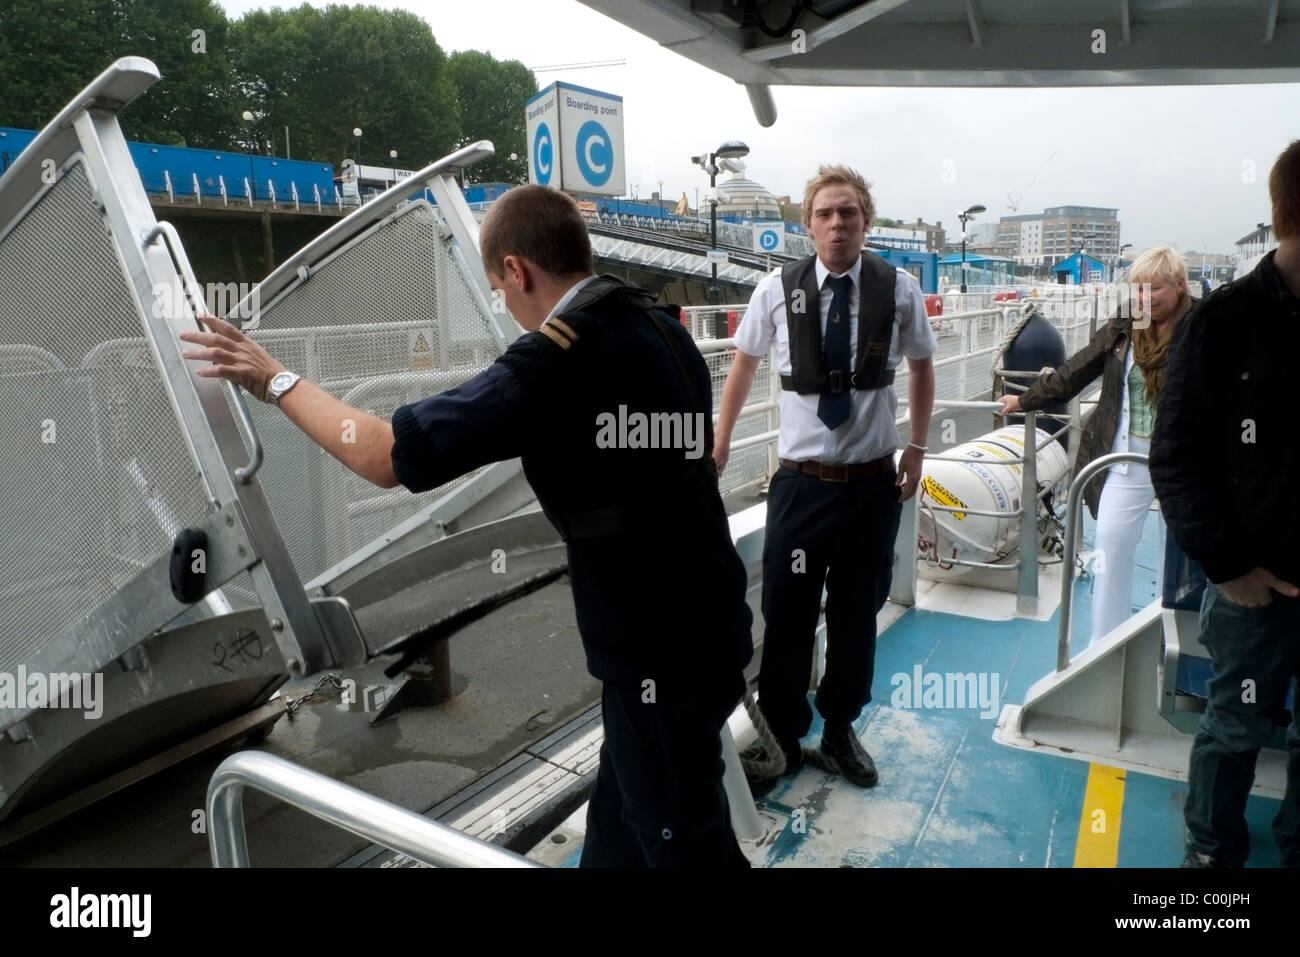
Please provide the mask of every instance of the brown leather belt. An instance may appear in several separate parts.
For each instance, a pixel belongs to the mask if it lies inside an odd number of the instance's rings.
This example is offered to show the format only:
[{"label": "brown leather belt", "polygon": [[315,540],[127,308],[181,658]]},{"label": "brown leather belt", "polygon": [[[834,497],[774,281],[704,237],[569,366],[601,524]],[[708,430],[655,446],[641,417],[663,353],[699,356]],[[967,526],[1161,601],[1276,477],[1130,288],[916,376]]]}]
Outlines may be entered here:
[{"label": "brown leather belt", "polygon": [[814,461],[797,462],[786,459],[778,459],[781,466],[803,474],[811,475],[827,482],[846,482],[850,480],[895,474],[894,458],[892,454],[888,454],[876,460],[864,463],[846,464],[831,464]]}]

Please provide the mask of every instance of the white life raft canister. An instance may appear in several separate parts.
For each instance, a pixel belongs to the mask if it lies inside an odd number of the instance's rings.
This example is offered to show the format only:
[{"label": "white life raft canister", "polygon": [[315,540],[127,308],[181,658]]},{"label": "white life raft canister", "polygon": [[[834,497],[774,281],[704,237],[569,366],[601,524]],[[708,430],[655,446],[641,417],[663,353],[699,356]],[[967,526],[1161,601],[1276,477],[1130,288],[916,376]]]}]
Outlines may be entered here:
[{"label": "white life raft canister", "polygon": [[[1023,457],[1024,426],[1009,426],[989,433],[944,453],[946,460],[927,461],[918,499],[918,546],[922,553],[942,562],[955,558],[963,561],[993,562],[1005,555],[1018,544],[1022,487],[1022,467],[1016,460]],[[1057,483],[1068,470],[1067,452],[1043,430],[1036,430],[1036,476],[1039,488]],[[996,516],[975,515],[959,510],[966,509],[1000,513]],[[952,566],[954,576],[968,571],[967,566]],[[933,505],[950,506],[958,511],[936,510]]]}]

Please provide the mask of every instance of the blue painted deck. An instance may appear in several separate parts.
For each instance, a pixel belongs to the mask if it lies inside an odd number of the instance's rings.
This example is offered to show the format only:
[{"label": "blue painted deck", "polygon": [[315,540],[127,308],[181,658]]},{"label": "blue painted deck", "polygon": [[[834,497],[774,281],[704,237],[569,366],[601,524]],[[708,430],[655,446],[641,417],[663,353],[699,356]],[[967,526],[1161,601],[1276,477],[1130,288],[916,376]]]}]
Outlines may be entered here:
[{"label": "blue painted deck", "polygon": [[[1089,767],[1088,762],[1000,746],[991,737],[1002,704],[1022,702],[1029,687],[1055,666],[1059,610],[1048,622],[1023,619],[992,621],[911,608],[880,635],[872,699],[855,727],[881,773],[878,787],[865,791],[809,766],[773,790],[758,806],[771,818],[789,820],[776,836],[749,855],[758,867],[1073,867]],[[1184,854],[1183,808],[1186,784],[1130,771],[1126,775],[1118,844],[1117,867],[1178,867]],[[919,665],[921,673],[998,675],[998,702],[988,715],[978,709],[894,707],[898,675],[912,676]],[[1269,828],[1280,802],[1252,795],[1246,811],[1253,849],[1248,867],[1277,867],[1280,861]],[[1133,607],[1135,612],[1155,599],[1155,513],[1151,513],[1136,559]],[[1075,582],[1072,654],[1085,647],[1090,633],[1091,577]],[[820,741],[821,718],[817,717],[804,745],[815,748]],[[1092,521],[1085,516],[1084,541],[1092,541]],[[581,853],[578,849],[564,864],[576,867]]]},{"label": "blue painted deck", "polygon": [[[891,700],[900,675],[911,675],[919,664],[923,673],[996,673],[999,677],[1001,704],[1022,702],[1030,685],[1054,668],[1059,611],[1048,621],[986,621],[913,608],[880,635],[872,701],[856,724],[862,740],[877,762],[882,782],[870,791],[854,788],[818,770],[807,768],[767,796],[766,806],[791,816],[792,823],[764,853],[765,866],[1073,867],[1089,763],[1005,747],[991,740],[996,718],[983,716],[976,710],[895,708]],[[1184,783],[1126,771],[1117,867],[1176,867],[1182,860]],[[1275,867],[1280,862],[1269,829],[1279,801],[1252,796],[1247,813],[1253,851],[1248,866]],[[1155,598],[1155,513],[1151,514],[1136,560],[1134,611]],[[1072,654],[1086,646],[1090,629],[1091,578],[1075,582]],[[804,745],[815,748],[821,733],[819,717]],[[800,808],[807,833],[795,833]],[[1092,539],[1091,519],[1085,519],[1085,540]]]}]

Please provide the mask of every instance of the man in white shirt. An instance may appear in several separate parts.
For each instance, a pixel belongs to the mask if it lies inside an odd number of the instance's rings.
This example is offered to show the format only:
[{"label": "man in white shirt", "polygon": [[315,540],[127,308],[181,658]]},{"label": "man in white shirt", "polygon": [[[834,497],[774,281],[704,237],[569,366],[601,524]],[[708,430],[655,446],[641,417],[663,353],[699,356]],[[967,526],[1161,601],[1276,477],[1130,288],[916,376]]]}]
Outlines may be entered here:
[{"label": "man in white shirt", "polygon": [[[911,436],[925,442],[933,405],[935,341],[916,279],[861,248],[875,210],[865,181],[856,170],[824,165],[806,187],[802,210],[817,255],[788,265],[759,282],[736,334],[736,353],[721,402],[714,454],[719,473],[726,467],[733,426],[749,394],[758,365],[773,343],[781,382],[778,451],[781,467],[771,481],[768,498],[762,606],[765,632],[759,687],[759,706],[783,752],[784,771],[749,778],[756,798],[803,764],[801,740],[813,723],[807,693],[823,585],[826,589],[827,665],[814,702],[824,721],[821,749],[825,764],[861,787],[875,786],[878,772],[852,727],[871,695],[877,614],[888,597],[901,504],[914,494],[921,476],[924,444],[909,444],[895,467],[897,397],[893,388],[894,369],[904,357],[908,360]],[[758,747],[743,756],[767,769],[782,763]]]}]

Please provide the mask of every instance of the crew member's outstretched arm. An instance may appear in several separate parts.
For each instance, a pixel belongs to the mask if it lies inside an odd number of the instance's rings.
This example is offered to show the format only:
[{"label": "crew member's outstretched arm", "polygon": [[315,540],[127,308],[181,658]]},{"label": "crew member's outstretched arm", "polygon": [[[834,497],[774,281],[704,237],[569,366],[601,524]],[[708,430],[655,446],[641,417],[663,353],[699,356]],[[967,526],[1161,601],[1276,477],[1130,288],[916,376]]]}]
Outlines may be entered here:
[{"label": "crew member's outstretched arm", "polygon": [[[357,474],[380,487],[391,488],[399,484],[392,467],[393,431],[390,423],[343,403],[316,385],[304,379],[283,396],[279,404],[286,416],[316,443]],[[256,398],[265,401],[271,377],[286,368],[232,324],[215,317],[199,317],[210,332],[181,332],[180,339],[204,348],[184,350],[182,354],[186,359],[209,360],[214,364],[196,370],[198,376],[223,378],[242,386]]]}]

